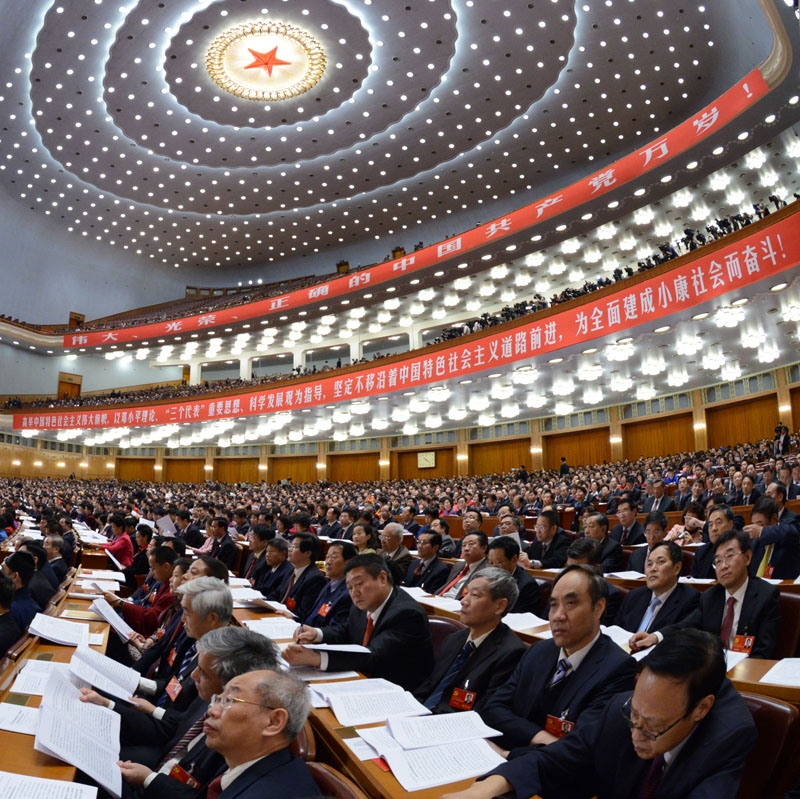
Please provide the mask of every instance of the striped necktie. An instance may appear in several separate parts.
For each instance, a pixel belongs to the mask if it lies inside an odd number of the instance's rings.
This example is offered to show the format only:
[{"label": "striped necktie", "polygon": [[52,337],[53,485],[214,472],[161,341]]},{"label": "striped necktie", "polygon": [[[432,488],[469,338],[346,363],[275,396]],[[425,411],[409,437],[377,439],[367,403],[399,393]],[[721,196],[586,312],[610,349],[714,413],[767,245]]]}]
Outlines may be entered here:
[{"label": "striped necktie", "polygon": [[187,748],[190,742],[202,732],[204,722],[208,716],[208,712],[206,712],[191,725],[179,740],[159,763],[158,770],[171,760],[179,758]]},{"label": "striped necktie", "polygon": [[562,658],[558,663],[558,667],[548,687],[551,688],[555,686],[563,680],[568,674],[572,668],[570,661],[566,658]]}]

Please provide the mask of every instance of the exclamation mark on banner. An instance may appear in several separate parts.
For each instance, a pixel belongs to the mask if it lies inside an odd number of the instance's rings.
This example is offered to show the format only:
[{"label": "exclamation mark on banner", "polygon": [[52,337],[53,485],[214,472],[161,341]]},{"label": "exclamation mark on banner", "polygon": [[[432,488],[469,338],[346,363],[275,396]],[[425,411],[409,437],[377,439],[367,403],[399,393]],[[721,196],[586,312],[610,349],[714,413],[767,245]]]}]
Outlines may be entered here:
[{"label": "exclamation mark on banner", "polygon": [[783,258],[785,259],[787,257],[783,247],[782,240],[780,234],[776,234],[776,237],[778,241],[779,248],[783,254]]},{"label": "exclamation mark on banner", "polygon": [[750,91],[747,83],[743,83],[743,87],[746,93],[748,98],[752,97],[752,92]]}]

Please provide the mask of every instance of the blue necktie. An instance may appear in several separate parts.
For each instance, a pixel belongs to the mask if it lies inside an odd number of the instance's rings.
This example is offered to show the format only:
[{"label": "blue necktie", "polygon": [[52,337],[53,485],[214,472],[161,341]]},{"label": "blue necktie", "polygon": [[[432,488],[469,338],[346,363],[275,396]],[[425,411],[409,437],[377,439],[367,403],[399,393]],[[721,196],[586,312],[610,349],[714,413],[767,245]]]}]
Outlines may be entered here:
[{"label": "blue necktie", "polygon": [[[196,653],[196,644],[192,643],[185,654],[176,676],[179,682],[185,677],[188,672],[192,660]],[[161,695],[156,703],[157,707],[166,707],[168,702],[171,701],[166,689]]]},{"label": "blue necktie", "polygon": [[647,631],[651,623],[657,609],[661,605],[661,600],[657,597],[654,596],[636,632]]},{"label": "blue necktie", "polygon": [[572,666],[567,658],[562,658],[558,663],[558,667],[548,687],[552,688],[562,681],[566,677]]},{"label": "blue necktie", "polygon": [[458,656],[454,659],[449,668],[432,693],[424,703],[425,707],[430,710],[434,710],[441,700],[445,691],[450,685],[455,676],[464,665],[476,647],[472,641],[468,641],[464,646]]}]

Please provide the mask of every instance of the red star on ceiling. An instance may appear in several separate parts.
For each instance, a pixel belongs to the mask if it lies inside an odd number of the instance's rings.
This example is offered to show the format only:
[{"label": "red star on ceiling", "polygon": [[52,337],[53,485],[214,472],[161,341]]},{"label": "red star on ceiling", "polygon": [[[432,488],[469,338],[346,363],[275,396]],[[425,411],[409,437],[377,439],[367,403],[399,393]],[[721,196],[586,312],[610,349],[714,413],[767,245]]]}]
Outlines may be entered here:
[{"label": "red star on ceiling", "polygon": [[290,62],[279,59],[276,54],[277,46],[265,53],[261,53],[249,48],[248,49],[254,58],[253,63],[245,66],[244,69],[261,68],[266,70],[271,78],[274,66],[286,65],[290,65]]}]

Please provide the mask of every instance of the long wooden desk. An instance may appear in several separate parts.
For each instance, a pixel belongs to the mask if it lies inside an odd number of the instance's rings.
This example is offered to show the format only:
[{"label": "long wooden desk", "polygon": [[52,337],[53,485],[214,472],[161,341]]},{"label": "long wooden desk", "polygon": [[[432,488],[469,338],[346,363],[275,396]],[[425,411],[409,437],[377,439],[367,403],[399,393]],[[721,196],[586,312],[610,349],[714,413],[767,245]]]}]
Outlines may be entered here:
[{"label": "long wooden desk", "polygon": [[763,683],[759,680],[779,661],[775,660],[746,658],[742,661],[729,673],[729,677],[740,692],[760,694],[779,699],[788,703],[795,705],[800,709],[800,687],[782,686],[769,683]]}]

